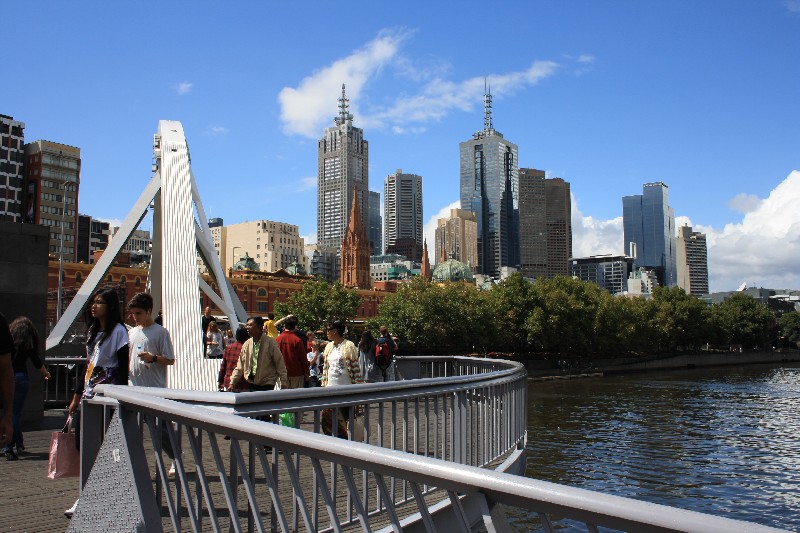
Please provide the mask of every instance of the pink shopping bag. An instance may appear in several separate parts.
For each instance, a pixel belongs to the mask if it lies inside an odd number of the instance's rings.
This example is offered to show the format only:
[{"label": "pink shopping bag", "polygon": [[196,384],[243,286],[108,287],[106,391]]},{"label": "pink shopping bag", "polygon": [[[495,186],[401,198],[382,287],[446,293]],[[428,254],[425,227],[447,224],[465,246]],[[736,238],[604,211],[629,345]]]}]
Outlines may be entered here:
[{"label": "pink shopping bag", "polygon": [[75,435],[70,431],[71,417],[68,417],[67,422],[62,430],[51,434],[50,453],[49,457],[48,478],[53,479],[65,477],[78,477],[80,470],[80,457],[79,452],[75,446]]}]

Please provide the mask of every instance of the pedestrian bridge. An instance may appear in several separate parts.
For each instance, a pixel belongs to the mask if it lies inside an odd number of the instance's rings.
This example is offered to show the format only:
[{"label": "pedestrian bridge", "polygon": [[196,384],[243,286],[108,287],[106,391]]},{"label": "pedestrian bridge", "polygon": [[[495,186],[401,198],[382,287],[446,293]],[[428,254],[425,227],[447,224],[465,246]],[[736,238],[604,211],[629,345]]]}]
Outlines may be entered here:
[{"label": "pedestrian bridge", "polygon": [[[81,463],[82,496],[68,531],[466,531],[516,531],[568,529],[595,532],[602,528],[629,531],[777,531],[761,526],[525,478],[523,474],[527,439],[527,372],[517,362],[463,357],[398,357],[398,371],[404,380],[387,383],[241,394],[103,386],[95,398],[83,404]],[[321,432],[326,413],[347,412],[347,434],[338,439]],[[278,425],[281,413],[294,413],[297,428]],[[175,456],[176,475],[171,479],[166,448],[179,451]]]}]

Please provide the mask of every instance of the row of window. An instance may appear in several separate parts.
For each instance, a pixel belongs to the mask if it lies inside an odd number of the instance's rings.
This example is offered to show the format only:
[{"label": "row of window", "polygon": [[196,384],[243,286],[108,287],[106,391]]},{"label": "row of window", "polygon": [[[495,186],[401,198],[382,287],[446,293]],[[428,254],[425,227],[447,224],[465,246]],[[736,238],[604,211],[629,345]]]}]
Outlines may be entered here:
[{"label": "row of window", "polygon": [[48,188],[61,190],[65,190],[73,192],[77,190],[77,184],[73,183],[69,183],[65,184],[59,182],[55,182],[48,180],[43,179],[41,182],[43,188]]},{"label": "row of window", "polygon": [[[55,240],[60,240],[62,237],[62,233],[50,232],[50,239]],[[63,234],[63,240],[66,242],[70,242],[74,241],[74,235],[70,234]]]},{"label": "row of window", "polygon": [[[64,211],[61,207],[47,206],[42,205],[40,208],[40,213],[45,213],[59,215],[63,215]],[[75,216],[75,211],[71,209],[66,209],[66,216]]]},{"label": "row of window", "polygon": [[[53,227],[62,227],[62,220],[54,220],[45,218],[41,218],[40,223],[42,225]],[[64,222],[63,227],[70,229],[74,229],[74,222]]]}]

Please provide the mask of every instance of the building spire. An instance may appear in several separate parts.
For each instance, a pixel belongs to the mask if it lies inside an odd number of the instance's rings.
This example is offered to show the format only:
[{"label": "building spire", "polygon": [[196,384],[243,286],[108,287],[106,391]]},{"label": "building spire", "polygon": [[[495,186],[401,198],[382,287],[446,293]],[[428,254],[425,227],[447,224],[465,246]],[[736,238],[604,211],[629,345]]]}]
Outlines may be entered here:
[{"label": "building spire", "polygon": [[342,92],[341,96],[338,100],[339,104],[339,116],[335,120],[336,124],[339,125],[351,122],[353,117],[349,112],[349,98],[347,98],[345,89],[345,85],[343,82],[342,87]]},{"label": "building spire", "polygon": [[429,260],[428,255],[427,243],[427,239],[424,239],[423,250],[421,265],[420,275],[429,282],[432,277],[431,269]]},{"label": "building spire", "polygon": [[492,117],[492,98],[490,90],[490,86],[488,82],[488,78],[485,78],[484,103],[484,130],[486,131],[493,130]]}]

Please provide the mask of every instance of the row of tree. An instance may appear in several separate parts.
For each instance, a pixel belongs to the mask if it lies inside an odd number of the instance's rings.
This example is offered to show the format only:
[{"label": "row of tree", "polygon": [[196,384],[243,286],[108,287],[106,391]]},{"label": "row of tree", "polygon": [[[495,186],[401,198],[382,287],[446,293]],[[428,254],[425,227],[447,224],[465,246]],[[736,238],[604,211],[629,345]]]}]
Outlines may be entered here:
[{"label": "row of tree", "polygon": [[[383,324],[400,339],[404,351],[414,353],[460,353],[473,352],[556,353],[568,356],[694,351],[708,346],[724,349],[739,345],[747,349],[774,346],[782,334],[790,342],[800,342],[800,316],[795,312],[785,313],[779,322],[768,308],[747,295],[738,293],[720,304],[709,305],[677,288],[657,288],[650,300],[614,297],[594,284],[567,277],[559,277],[530,283],[519,275],[513,275],[485,292],[465,283],[432,283],[418,277],[401,286],[398,292],[385,297],[377,316],[367,321],[366,327],[375,330]],[[294,313],[303,328],[316,329],[332,317],[350,321],[355,317],[360,301],[355,291],[321,281],[308,282],[285,303],[276,304],[278,314]]]}]

